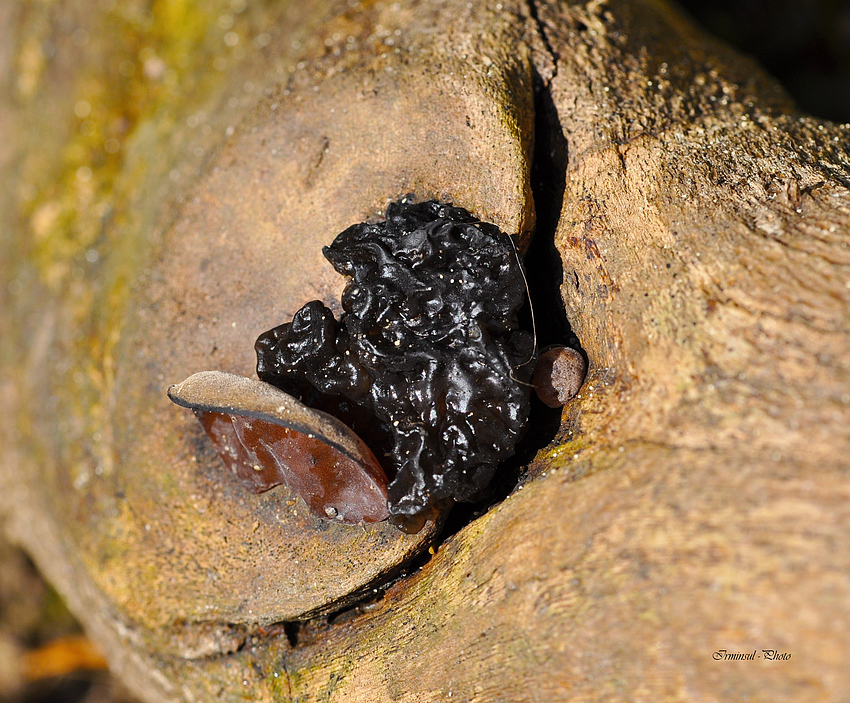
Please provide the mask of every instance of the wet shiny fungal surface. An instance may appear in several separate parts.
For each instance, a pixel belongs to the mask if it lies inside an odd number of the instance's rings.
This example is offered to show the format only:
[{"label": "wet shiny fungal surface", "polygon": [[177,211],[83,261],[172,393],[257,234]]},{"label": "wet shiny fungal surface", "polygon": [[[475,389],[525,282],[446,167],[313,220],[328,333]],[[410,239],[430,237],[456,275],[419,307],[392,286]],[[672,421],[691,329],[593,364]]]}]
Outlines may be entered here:
[{"label": "wet shiny fungal surface", "polygon": [[389,512],[395,516],[415,516],[446,500],[466,500],[488,486],[498,463],[511,456],[524,427],[529,411],[529,379],[535,356],[532,333],[519,329],[517,314],[525,300],[526,290],[516,252],[510,237],[462,209],[432,201],[416,204],[404,199],[389,206],[383,222],[350,226],[323,250],[326,258],[349,280],[342,296],[343,315],[338,321],[321,301],[308,302],[290,321],[259,336],[256,345],[259,377],[312,405],[340,417],[368,442],[389,474]]}]

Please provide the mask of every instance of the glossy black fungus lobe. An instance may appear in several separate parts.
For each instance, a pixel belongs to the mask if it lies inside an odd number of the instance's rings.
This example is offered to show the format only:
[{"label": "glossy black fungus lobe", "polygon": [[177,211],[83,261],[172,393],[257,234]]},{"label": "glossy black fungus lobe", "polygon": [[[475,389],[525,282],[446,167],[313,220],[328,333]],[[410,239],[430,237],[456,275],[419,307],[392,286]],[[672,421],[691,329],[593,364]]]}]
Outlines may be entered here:
[{"label": "glossy black fungus lobe", "polygon": [[259,377],[310,404],[332,413],[351,426],[376,451],[391,479],[388,489],[390,514],[397,516],[414,516],[449,499],[468,500],[490,483],[498,463],[512,456],[529,411],[529,378],[534,359],[533,335],[518,328],[517,314],[525,299],[526,289],[516,253],[510,238],[495,226],[477,221],[466,210],[432,201],[416,204],[403,200],[388,207],[385,222],[350,226],[322,251],[335,269],[349,279],[342,297],[343,314],[338,322],[323,302],[308,302],[291,321],[262,334],[256,342]]}]

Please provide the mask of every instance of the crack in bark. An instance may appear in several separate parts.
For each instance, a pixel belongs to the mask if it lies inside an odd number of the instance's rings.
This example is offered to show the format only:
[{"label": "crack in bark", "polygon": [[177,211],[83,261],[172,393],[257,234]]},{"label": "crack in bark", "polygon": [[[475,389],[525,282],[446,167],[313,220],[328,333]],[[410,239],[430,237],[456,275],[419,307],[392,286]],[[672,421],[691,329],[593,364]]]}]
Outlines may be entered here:
[{"label": "crack in bark", "polygon": [[553,65],[552,75],[545,81],[545,85],[548,87],[557,75],[560,58],[560,54],[555,50],[548,36],[546,24],[540,17],[538,5],[540,3],[536,0],[530,0],[527,4],[528,14],[535,26],[536,32],[540,39]]},{"label": "crack in bark", "polygon": [[292,681],[289,670],[289,663],[286,655],[283,655],[280,659],[280,666],[282,669],[286,682],[286,691],[287,701],[293,701],[293,694]]}]

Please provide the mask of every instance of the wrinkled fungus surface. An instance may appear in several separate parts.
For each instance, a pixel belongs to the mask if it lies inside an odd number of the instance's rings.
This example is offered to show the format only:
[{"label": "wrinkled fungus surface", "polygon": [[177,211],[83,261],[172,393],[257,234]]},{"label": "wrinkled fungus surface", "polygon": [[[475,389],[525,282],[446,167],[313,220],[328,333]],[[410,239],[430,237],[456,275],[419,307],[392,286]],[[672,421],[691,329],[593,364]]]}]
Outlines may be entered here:
[{"label": "wrinkled fungus surface", "polygon": [[338,321],[320,301],[309,302],[288,322],[261,335],[256,342],[258,377],[347,422],[373,449],[391,478],[388,490],[390,514],[401,517],[417,515],[450,499],[467,501],[488,486],[498,463],[512,456],[530,410],[528,381],[534,360],[533,335],[518,328],[517,314],[525,299],[526,289],[513,242],[493,225],[479,222],[465,210],[433,201],[415,204],[406,199],[388,206],[385,222],[349,226],[323,253],[348,282],[341,299],[344,313]]}]

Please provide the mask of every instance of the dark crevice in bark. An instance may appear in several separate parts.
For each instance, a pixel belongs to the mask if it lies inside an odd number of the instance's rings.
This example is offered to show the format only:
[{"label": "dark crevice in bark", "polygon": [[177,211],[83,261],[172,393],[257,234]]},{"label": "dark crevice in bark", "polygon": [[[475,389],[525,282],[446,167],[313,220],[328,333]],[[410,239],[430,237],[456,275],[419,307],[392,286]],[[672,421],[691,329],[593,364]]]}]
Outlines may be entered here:
[{"label": "dark crevice in bark", "polygon": [[296,621],[283,622],[283,627],[286,638],[292,648],[296,648],[298,645],[298,640],[300,628],[300,622]]},{"label": "dark crevice in bark", "polygon": [[578,347],[578,342],[566,317],[560,291],[564,278],[564,273],[560,254],[554,244],[555,235],[561,215],[566,184],[566,171],[569,157],[568,147],[552,97],[539,75],[535,74],[535,150],[531,176],[531,182],[537,216],[536,231],[525,257],[526,269],[536,271],[528,281],[537,327],[538,348],[557,343]]},{"label": "dark crevice in bark", "polygon": [[388,589],[418,572],[432,557],[433,552],[425,548],[410,560],[385,573],[375,581],[367,585],[329,605],[332,609],[324,609],[321,614],[309,613],[300,619],[276,623],[255,633],[261,641],[285,636],[292,651],[312,645],[330,627],[348,622],[379,607]]},{"label": "dark crevice in bark", "polygon": [[[536,70],[534,74],[535,146],[531,174],[531,182],[537,216],[535,233],[525,256],[525,269],[535,273],[527,279],[530,303],[524,310],[523,328],[535,329],[539,350],[554,344],[570,346],[584,353],[566,317],[560,290],[564,275],[560,255],[553,241],[561,214],[565,190],[568,147],[547,82]],[[516,454],[502,465],[487,493],[476,502],[457,504],[449,515],[436,543],[439,545],[506,498],[527,478],[527,467],[539,450],[551,443],[561,427],[561,410],[546,407],[532,392],[532,406],[525,436],[517,446]]]},{"label": "dark crevice in bark", "polygon": [[[530,0],[527,5],[529,15],[534,23],[538,35],[546,51],[549,55],[553,64],[553,69],[551,77],[544,83],[544,87],[548,87],[548,85],[557,74],[558,64],[560,57],[553,47],[548,37],[547,28],[545,22],[540,18],[538,4],[535,0]],[[539,110],[535,115],[539,119]]]}]

